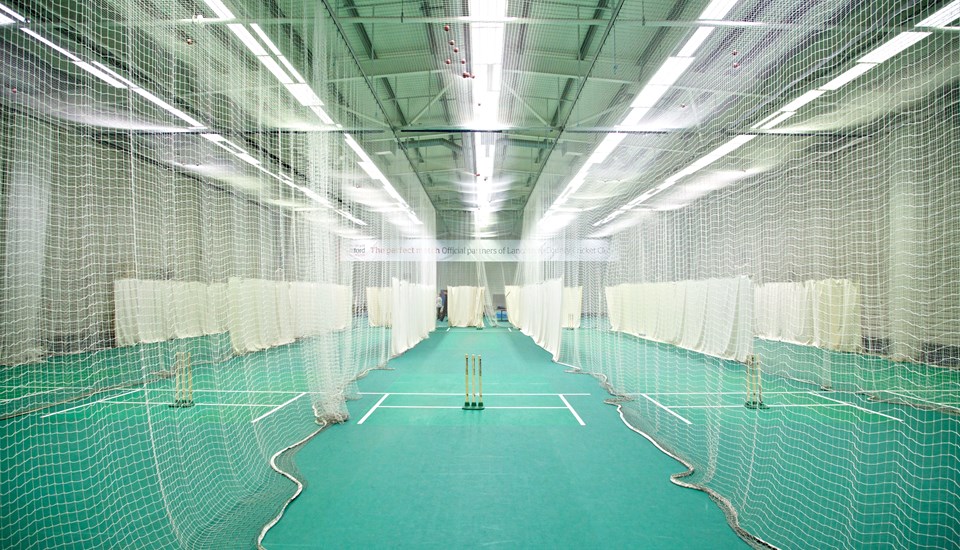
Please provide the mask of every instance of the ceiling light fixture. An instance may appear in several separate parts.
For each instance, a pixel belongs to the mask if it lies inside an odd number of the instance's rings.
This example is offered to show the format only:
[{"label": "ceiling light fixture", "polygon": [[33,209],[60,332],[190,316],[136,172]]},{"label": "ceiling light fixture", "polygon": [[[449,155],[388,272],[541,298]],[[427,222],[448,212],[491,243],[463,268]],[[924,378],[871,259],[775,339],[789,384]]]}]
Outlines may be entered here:
[{"label": "ceiling light fixture", "polygon": [[912,32],[903,32],[872,51],[865,56],[858,60],[858,63],[881,63],[900,53],[916,43],[922,40],[931,34],[930,32]]},{"label": "ceiling light fixture", "polygon": [[931,15],[920,22],[915,26],[920,27],[945,27],[950,23],[960,19],[960,0],[955,0]]},{"label": "ceiling light fixture", "polygon": [[718,147],[680,171],[669,177],[662,183],[654,188],[647,191],[632,200],[625,205],[618,208],[601,220],[592,224],[595,228],[610,222],[626,212],[675,185],[679,180],[700,170],[736,150],[758,136],[754,134],[736,136],[728,142]]},{"label": "ceiling light fixture", "polygon": [[712,33],[715,29],[715,27],[704,26],[698,28],[677,55],[680,57],[692,57],[699,48]]},{"label": "ceiling light fixture", "polygon": [[820,87],[821,90],[833,91],[838,89],[864,74],[876,66],[876,63],[859,63],[830,81],[826,84]]},{"label": "ceiling light fixture", "polygon": [[18,13],[12,9],[8,7],[3,4],[0,4],[0,10],[7,13],[10,16],[8,17],[0,15],[5,20],[9,20],[9,23],[6,22],[2,24],[8,24],[13,23],[16,21],[24,22],[27,20]]},{"label": "ceiling light fixture", "polygon": [[74,64],[84,70],[100,79],[113,87],[123,89],[127,88],[126,84],[118,80],[109,74],[87,62],[79,61],[75,61]]},{"label": "ceiling light fixture", "polygon": [[713,0],[702,13],[699,18],[702,20],[719,20],[724,18],[737,2],[739,0]]},{"label": "ceiling light fixture", "polygon": [[234,19],[233,13],[225,6],[221,0],[203,0],[217,16],[218,18],[227,20]]},{"label": "ceiling light fixture", "polygon": [[255,56],[265,56],[269,54],[266,50],[247,29],[245,25],[241,24],[228,24],[227,26]]}]

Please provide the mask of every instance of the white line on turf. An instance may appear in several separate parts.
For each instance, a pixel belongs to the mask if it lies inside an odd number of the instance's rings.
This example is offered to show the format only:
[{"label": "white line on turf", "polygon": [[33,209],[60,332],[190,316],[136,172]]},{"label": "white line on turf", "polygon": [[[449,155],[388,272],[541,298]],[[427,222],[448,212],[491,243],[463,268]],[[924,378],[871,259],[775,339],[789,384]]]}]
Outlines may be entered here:
[{"label": "white line on turf", "polygon": [[[465,392],[449,393],[430,393],[408,392],[389,392],[389,395],[433,396],[463,396]],[[559,395],[552,393],[493,393],[485,392],[484,396],[554,396]],[[384,392],[357,392],[361,395],[384,395]],[[589,396],[589,393],[564,393],[565,396]]]},{"label": "white line on turf", "polygon": [[383,402],[390,394],[386,392],[380,399],[361,419],[358,423],[358,425],[362,425],[367,419]]},{"label": "white line on turf", "polygon": [[279,405],[273,409],[262,415],[252,420],[251,423],[253,424],[283,408],[289,404],[297,400],[306,395],[306,391],[296,396]]},{"label": "white line on turf", "polygon": [[682,421],[688,425],[692,425],[692,422],[677,413],[656,400],[652,398],[646,394],[640,394],[645,398],[653,403],[658,407],[661,408]]},{"label": "white line on turf", "polygon": [[814,392],[808,392],[812,395],[818,396],[824,399],[849,406],[860,410],[869,413],[875,414],[881,416],[900,422],[904,422],[902,419],[882,413],[868,409],[849,403],[839,400],[828,397],[822,393]]},{"label": "white line on turf", "polygon": [[581,418],[575,410],[570,404],[565,397],[564,394],[558,394],[558,395],[565,405],[568,410],[570,411],[581,426],[585,426],[585,422]]},{"label": "white line on turf", "polygon": [[[222,407],[238,407],[261,408],[271,408],[277,406],[273,404],[255,404],[221,403],[213,403],[195,402],[193,406]],[[156,401],[151,402],[139,401],[112,401],[106,400],[101,402],[103,403],[114,405],[158,406],[166,407],[171,404],[167,401],[162,402]]]},{"label": "white line on turf", "polygon": [[[462,406],[437,406],[401,405],[380,405],[379,409],[462,409]],[[563,410],[567,409],[569,407],[559,406],[485,406],[484,409],[499,409],[503,410],[508,409],[540,409]]]},{"label": "white line on turf", "polygon": [[99,400],[56,411],[42,416],[40,418],[45,418],[70,411],[90,406],[127,395],[141,391],[143,390],[140,388],[117,395],[109,396]]}]

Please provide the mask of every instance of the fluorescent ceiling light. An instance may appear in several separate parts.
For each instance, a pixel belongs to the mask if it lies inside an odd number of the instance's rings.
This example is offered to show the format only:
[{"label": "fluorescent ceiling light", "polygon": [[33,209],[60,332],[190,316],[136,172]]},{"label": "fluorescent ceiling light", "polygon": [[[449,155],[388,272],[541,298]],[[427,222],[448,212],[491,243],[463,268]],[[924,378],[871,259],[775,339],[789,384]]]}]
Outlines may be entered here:
[{"label": "fluorescent ceiling light", "polygon": [[627,134],[623,133],[614,133],[606,136],[587,161],[588,164],[598,164],[603,162],[622,141],[626,138]]},{"label": "fluorescent ceiling light", "polygon": [[20,28],[23,32],[29,35],[38,41],[48,46],[69,58],[70,59],[75,62],[79,62],[82,60],[72,53],[48,40],[30,29],[26,28]]},{"label": "fluorescent ceiling light", "polygon": [[258,58],[262,63],[282,84],[292,84],[293,80],[289,75],[285,73],[278,63],[272,57],[266,56],[259,56]]},{"label": "fluorescent ceiling light", "polygon": [[222,135],[218,134],[208,133],[204,133],[200,136],[206,139],[215,143],[222,142],[226,140]]},{"label": "fluorescent ceiling light", "polygon": [[481,208],[475,211],[475,222],[477,226],[482,228],[487,227],[492,224],[492,213],[489,208],[490,207],[485,208]]},{"label": "fluorescent ceiling light", "polygon": [[358,225],[366,227],[367,223],[355,217],[346,211],[337,209],[336,212],[343,217],[349,220]]},{"label": "fluorescent ceiling light", "polygon": [[931,34],[930,32],[903,32],[898,35],[877,48],[860,59],[857,63],[881,63],[900,53]]},{"label": "fluorescent ceiling light", "polygon": [[320,106],[324,104],[313,91],[309,85],[304,83],[296,83],[292,84],[285,84],[286,87],[291,94],[304,106]]},{"label": "fluorescent ceiling light", "polygon": [[652,108],[667,91],[670,87],[666,86],[661,86],[648,84],[644,87],[631,104],[631,108]]},{"label": "fluorescent ceiling light", "polygon": [[551,208],[557,208],[566,202],[566,200],[582,186],[585,181],[589,164],[585,164],[571,180],[563,191],[555,201]]},{"label": "fluorescent ceiling light", "polygon": [[304,83],[305,80],[288,59],[281,55],[282,56],[277,56],[279,60],[298,83]]},{"label": "fluorescent ceiling light", "polygon": [[636,126],[639,122],[650,110],[650,108],[636,108],[632,109],[625,119],[622,121],[618,127],[629,127]]},{"label": "fluorescent ceiling light", "polygon": [[724,18],[737,2],[739,0],[713,0],[702,13],[699,18],[703,20],[719,20]]},{"label": "fluorescent ceiling light", "polygon": [[795,111],[790,111],[786,112],[783,112],[768,122],[759,127],[762,129],[770,129],[774,127],[784,121],[795,115]]},{"label": "fluorescent ceiling light", "polygon": [[[17,21],[26,22],[25,18],[18,13],[12,9],[0,3],[0,10],[7,13],[12,18]],[[10,21],[11,23],[14,21]]]},{"label": "fluorescent ceiling light", "polygon": [[406,213],[413,224],[417,225],[422,225],[422,223],[418,218],[413,211],[408,210]]},{"label": "fluorescent ceiling light", "polygon": [[692,57],[706,39],[711,35],[715,28],[713,27],[706,26],[702,27],[699,27],[683,47],[678,53],[678,57]]},{"label": "fluorescent ceiling light", "polygon": [[360,157],[362,161],[369,162],[373,163],[370,158],[366,153],[352,137],[350,134],[344,134],[344,139],[348,146]]},{"label": "fluorescent ceiling light", "polygon": [[15,20],[9,17],[2,14],[0,14],[0,26],[7,25],[15,23]]},{"label": "fluorescent ceiling light", "polygon": [[320,106],[310,106],[309,108],[320,118],[323,123],[331,125],[336,123],[334,121]]},{"label": "fluorescent ceiling light", "polygon": [[266,34],[258,24],[251,24],[250,26],[260,38],[267,46],[272,53],[277,56],[281,55],[280,51],[277,47]]},{"label": "fluorescent ceiling light", "polygon": [[877,65],[873,63],[860,63],[846,71],[826,84],[820,87],[820,89],[832,91],[836,90],[864,74]]},{"label": "fluorescent ceiling light", "polygon": [[478,18],[482,20],[493,19],[498,19],[505,18],[507,7],[507,0],[469,0],[469,12],[471,17]]},{"label": "fluorescent ceiling light", "polygon": [[808,91],[783,107],[782,106],[781,111],[795,111],[807,104],[813,101],[826,92],[823,90],[812,89]]},{"label": "fluorescent ceiling light", "polygon": [[255,56],[264,56],[269,54],[247,29],[243,24],[228,24],[227,26],[244,44]]},{"label": "fluorescent ceiling light", "polygon": [[120,75],[116,72],[101,63],[97,62],[93,62],[92,64],[105,73],[111,76],[115,79],[121,82],[127,86],[131,88],[137,87],[136,84]]},{"label": "fluorescent ceiling light", "polygon": [[203,0],[217,16],[218,18],[225,19],[233,19],[234,17],[233,13],[223,4],[221,0]]},{"label": "fluorescent ceiling light", "polygon": [[260,161],[247,153],[236,155],[236,156],[245,162],[254,166],[260,165]]},{"label": "fluorescent ceiling light", "polygon": [[380,169],[371,161],[361,161],[357,163],[368,175],[371,179],[383,182],[386,178]]},{"label": "fluorescent ceiling light", "polygon": [[107,83],[116,88],[126,88],[126,85],[100,69],[93,66],[89,63],[81,61],[76,61],[74,64]]},{"label": "fluorescent ceiling light", "polygon": [[691,57],[669,57],[649,81],[648,85],[672,86],[679,78],[689,67],[696,58]]},{"label": "fluorescent ceiling light", "polygon": [[205,126],[179,109],[175,107],[146,90],[138,87],[133,89],[134,92],[164,109],[165,110],[196,128],[204,128]]},{"label": "fluorescent ceiling light", "polygon": [[311,199],[320,204],[329,207],[333,207],[329,200],[321,196],[313,190],[306,187],[294,184],[293,187],[302,192],[306,196]]},{"label": "fluorescent ceiling light", "polygon": [[923,20],[916,25],[918,27],[943,27],[960,18],[960,0],[955,0]]}]

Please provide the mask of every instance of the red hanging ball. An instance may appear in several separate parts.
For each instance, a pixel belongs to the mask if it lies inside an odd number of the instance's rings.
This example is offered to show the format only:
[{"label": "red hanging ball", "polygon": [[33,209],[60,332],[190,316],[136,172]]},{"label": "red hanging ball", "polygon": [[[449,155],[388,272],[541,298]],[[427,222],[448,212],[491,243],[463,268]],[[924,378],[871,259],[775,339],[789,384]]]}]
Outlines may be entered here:
[{"label": "red hanging ball", "polygon": [[469,74],[468,72],[464,72],[462,75],[464,79],[469,78]]},{"label": "red hanging ball", "polygon": [[449,42],[449,46],[450,44],[451,46],[455,45],[455,41],[454,40],[450,40]]},{"label": "red hanging ball", "polygon": [[466,60],[464,59],[462,59],[461,62],[461,64],[465,65],[466,64]]},{"label": "red hanging ball", "polygon": [[459,53],[459,48],[455,47],[453,50],[454,53]]},{"label": "red hanging ball", "polygon": [[445,62],[447,65],[451,64],[451,59],[446,59]]},{"label": "red hanging ball", "polygon": [[449,32],[450,28],[450,26],[448,25],[444,25],[444,31],[445,31]]},{"label": "red hanging ball", "polygon": [[739,68],[741,64],[738,62],[734,62],[732,66],[734,68]]},{"label": "red hanging ball", "polygon": [[733,50],[732,53],[733,57],[734,56],[738,55],[738,50]]},{"label": "red hanging ball", "polygon": [[476,75],[474,74],[470,74],[470,78],[474,78],[475,80]]}]

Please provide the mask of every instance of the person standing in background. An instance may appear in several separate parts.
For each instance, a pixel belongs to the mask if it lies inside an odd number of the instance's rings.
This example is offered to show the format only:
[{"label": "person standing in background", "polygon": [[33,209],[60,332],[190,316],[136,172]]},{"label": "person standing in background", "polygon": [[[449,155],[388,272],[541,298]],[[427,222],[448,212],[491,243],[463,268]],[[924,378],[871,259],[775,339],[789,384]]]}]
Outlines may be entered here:
[{"label": "person standing in background", "polygon": [[447,290],[445,289],[441,291],[442,310],[441,315],[441,321],[446,320],[448,311],[448,297]]},{"label": "person standing in background", "polygon": [[442,320],[443,302],[442,293],[437,295],[436,301],[437,319],[438,321]]}]

